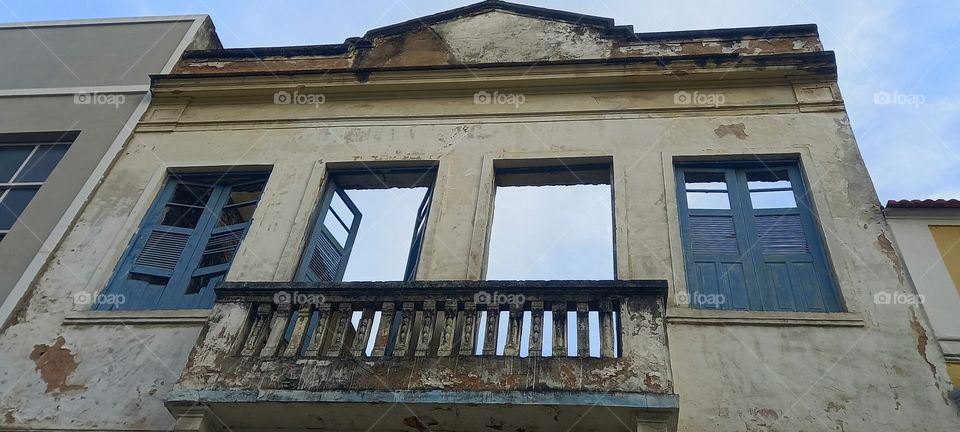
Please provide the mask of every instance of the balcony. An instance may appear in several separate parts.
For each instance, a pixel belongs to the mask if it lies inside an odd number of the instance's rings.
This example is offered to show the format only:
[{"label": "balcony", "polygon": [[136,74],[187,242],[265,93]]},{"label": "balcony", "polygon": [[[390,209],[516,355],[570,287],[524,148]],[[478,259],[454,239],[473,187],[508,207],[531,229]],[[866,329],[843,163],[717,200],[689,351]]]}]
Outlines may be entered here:
[{"label": "balcony", "polygon": [[234,430],[544,431],[675,430],[678,401],[673,389],[665,329],[665,281],[422,281],[414,282],[358,282],[315,284],[285,283],[226,283],[218,288],[214,309],[167,404],[178,420],[177,430]]}]

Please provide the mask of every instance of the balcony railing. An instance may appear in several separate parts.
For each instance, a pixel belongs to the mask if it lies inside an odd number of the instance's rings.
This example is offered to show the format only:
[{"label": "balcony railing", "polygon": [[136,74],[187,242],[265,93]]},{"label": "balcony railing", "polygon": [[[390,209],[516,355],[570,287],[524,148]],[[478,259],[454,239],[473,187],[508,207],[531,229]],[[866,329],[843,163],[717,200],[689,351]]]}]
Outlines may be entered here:
[{"label": "balcony railing", "polygon": [[[243,404],[245,414],[264,403],[313,404],[312,412],[324,405],[400,402],[428,409],[484,410],[520,404],[567,409],[571,413],[590,405],[595,396],[637,418],[640,414],[668,419],[676,409],[664,324],[665,281],[422,281],[418,282],[360,282],[321,284],[277,283],[225,283],[217,289],[216,305],[168,404],[176,415],[187,406],[229,412],[229,405]],[[512,417],[519,427],[555,427],[548,418],[519,412]],[[365,424],[309,425],[311,420],[293,421],[294,415],[284,417],[292,428],[366,429]],[[251,423],[225,414],[216,416],[224,426]],[[467,425],[447,425],[458,430],[471,430]],[[592,424],[587,414],[582,427]],[[603,424],[600,418],[590,428]]]}]

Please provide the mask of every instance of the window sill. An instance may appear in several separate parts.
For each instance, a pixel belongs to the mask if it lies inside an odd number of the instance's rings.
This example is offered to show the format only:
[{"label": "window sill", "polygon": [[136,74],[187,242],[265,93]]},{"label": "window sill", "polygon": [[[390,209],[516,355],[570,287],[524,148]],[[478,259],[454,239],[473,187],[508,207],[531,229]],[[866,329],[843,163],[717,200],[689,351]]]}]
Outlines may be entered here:
[{"label": "window sill", "polygon": [[671,324],[711,325],[743,325],[766,326],[809,326],[832,327],[865,327],[863,315],[859,313],[844,312],[836,313],[798,312],[741,311],[697,309],[685,307],[676,307],[668,310],[667,321]]},{"label": "window sill", "polygon": [[122,311],[100,311],[96,310],[76,311],[68,313],[64,319],[63,325],[149,325],[153,324],[170,325],[200,325],[206,322],[211,311],[207,309],[187,309],[183,310],[144,310]]}]

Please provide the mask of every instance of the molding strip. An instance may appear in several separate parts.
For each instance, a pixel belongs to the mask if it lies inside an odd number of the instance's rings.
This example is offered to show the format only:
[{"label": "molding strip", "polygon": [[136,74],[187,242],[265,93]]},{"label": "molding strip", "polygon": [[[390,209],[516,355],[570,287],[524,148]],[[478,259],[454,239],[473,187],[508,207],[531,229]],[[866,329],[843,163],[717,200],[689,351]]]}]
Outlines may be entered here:
[{"label": "molding strip", "polygon": [[203,308],[203,310],[154,310],[132,311],[99,311],[95,310],[77,311],[70,313],[64,318],[63,325],[142,325],[146,324],[153,325],[157,324],[164,325],[201,325],[206,323],[211,311]]},{"label": "molding strip", "polygon": [[859,313],[832,313],[737,311],[698,309],[694,309],[686,307],[676,307],[668,310],[667,323],[674,324],[707,325],[740,325],[773,326],[781,327],[790,326],[848,327],[865,327],[864,317]]},{"label": "molding strip", "polygon": [[82,93],[115,94],[122,94],[145,93],[149,91],[149,85],[119,85],[115,86],[104,86],[70,87],[40,88],[8,89],[0,89],[0,97],[18,97],[41,96],[71,96]]}]

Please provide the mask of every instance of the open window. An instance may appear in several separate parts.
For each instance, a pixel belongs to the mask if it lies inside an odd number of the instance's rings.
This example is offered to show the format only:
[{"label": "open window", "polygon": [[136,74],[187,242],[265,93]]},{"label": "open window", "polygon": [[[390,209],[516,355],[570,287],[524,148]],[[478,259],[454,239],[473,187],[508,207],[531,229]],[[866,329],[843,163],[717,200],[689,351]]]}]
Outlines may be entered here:
[{"label": "open window", "polygon": [[565,159],[520,160],[500,161],[495,165],[495,198],[485,277],[490,280],[611,280],[615,278],[614,259],[613,216],[610,164],[609,159]]},{"label": "open window", "polygon": [[398,280],[410,281],[416,277],[436,175],[436,165],[423,166],[377,167],[369,166],[331,170],[295,280],[308,282]]},{"label": "open window", "polygon": [[[578,159],[503,160],[495,163],[495,198],[485,276],[488,280],[615,280],[614,222],[610,158]],[[547,330],[553,328],[554,311],[544,311],[543,328],[543,356],[575,356],[578,336],[574,325],[567,328],[568,353],[552,353],[553,334]],[[478,304],[479,315],[478,328],[485,328],[489,319],[498,319],[497,355],[502,354],[505,348],[509,314],[505,305],[500,305],[499,316],[491,316],[486,309],[487,304]],[[599,313],[594,304],[588,312],[590,339],[590,356],[599,357]],[[524,311],[522,320],[520,356],[529,355],[528,337],[532,329],[531,311]],[[484,298],[494,302],[524,295],[518,293],[495,293]],[[574,303],[569,303],[566,314],[567,322],[576,322],[577,317]],[[483,347],[485,334],[480,332],[477,347]],[[619,340],[614,340],[615,347],[619,347]],[[615,322],[620,321],[614,312]]]}]

